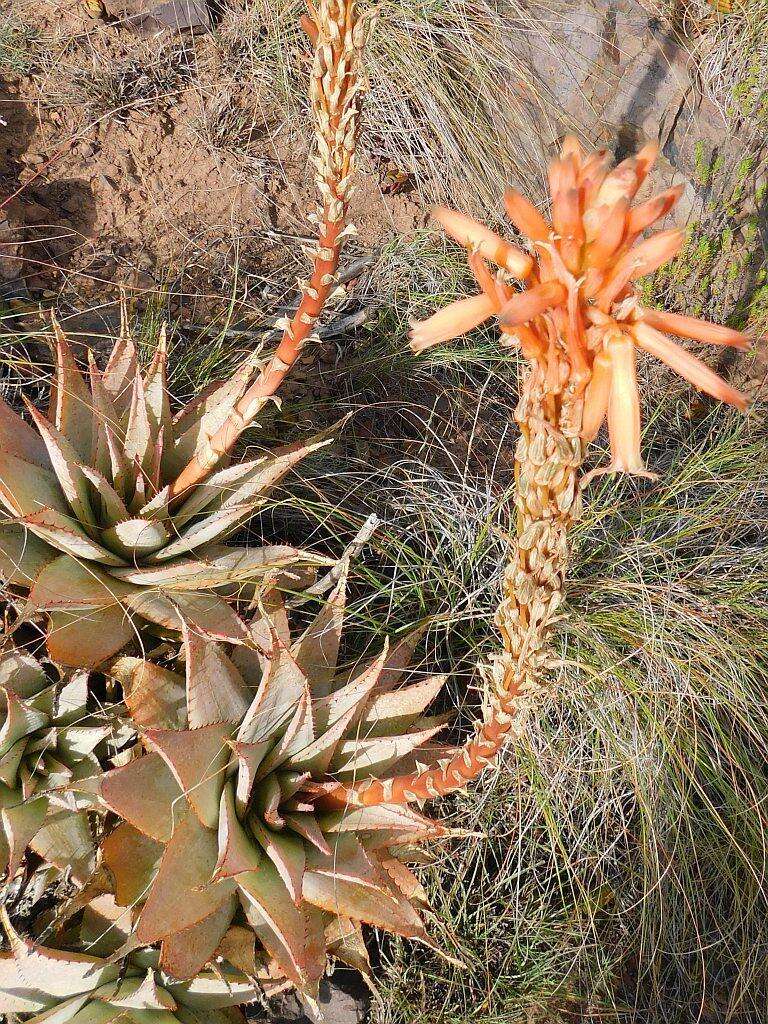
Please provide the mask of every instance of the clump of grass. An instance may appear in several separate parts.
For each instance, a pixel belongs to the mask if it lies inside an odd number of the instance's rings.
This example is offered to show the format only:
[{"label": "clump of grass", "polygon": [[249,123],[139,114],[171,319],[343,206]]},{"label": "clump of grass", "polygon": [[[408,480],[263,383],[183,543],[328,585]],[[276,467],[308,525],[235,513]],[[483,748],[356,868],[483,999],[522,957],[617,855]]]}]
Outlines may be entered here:
[{"label": "clump of grass", "polygon": [[202,113],[190,123],[190,129],[194,137],[213,153],[228,153],[248,159],[255,157],[257,164],[264,164],[264,157],[254,153],[255,143],[261,135],[261,127],[251,110],[229,94],[221,93],[205,103]]},{"label": "clump of grass", "polygon": [[41,88],[47,104],[54,107],[80,110],[83,116],[93,119],[108,117],[123,122],[132,112],[155,109],[171,103],[193,78],[193,52],[182,43],[170,43],[162,39],[132,39],[120,54],[113,54],[109,39],[89,36],[84,38],[72,38],[47,66],[41,69],[43,76]]},{"label": "clump of grass", "polygon": [[12,12],[0,14],[0,76],[7,77],[23,76],[29,74],[35,66],[38,56],[37,50],[39,39],[39,32],[21,17]]}]

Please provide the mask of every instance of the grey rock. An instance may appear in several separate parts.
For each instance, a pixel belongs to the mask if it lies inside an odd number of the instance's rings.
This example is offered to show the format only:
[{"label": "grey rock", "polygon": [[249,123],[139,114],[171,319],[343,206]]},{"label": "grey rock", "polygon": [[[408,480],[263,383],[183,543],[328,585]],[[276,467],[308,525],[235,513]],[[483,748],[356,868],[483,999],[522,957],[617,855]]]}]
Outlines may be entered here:
[{"label": "grey rock", "polygon": [[[367,1020],[370,1001],[370,994],[365,984],[356,972],[345,970],[321,981],[319,1003],[325,1024],[362,1024]],[[314,1024],[307,1016],[295,994],[290,992],[271,1000],[270,1010],[266,1011],[253,1007],[246,1007],[248,1020],[254,1022],[269,1022],[269,1024]]]},{"label": "grey rock", "polygon": [[550,7],[551,14],[529,33],[527,58],[542,84],[564,112],[563,130],[575,125],[592,143],[614,145],[617,139],[619,158],[649,141],[658,141],[673,173],[680,172],[689,180],[695,175],[695,144],[703,142],[708,152],[721,145],[726,126],[721,114],[696,86],[694,67],[689,53],[670,25],[649,13],[638,0],[573,0]]}]

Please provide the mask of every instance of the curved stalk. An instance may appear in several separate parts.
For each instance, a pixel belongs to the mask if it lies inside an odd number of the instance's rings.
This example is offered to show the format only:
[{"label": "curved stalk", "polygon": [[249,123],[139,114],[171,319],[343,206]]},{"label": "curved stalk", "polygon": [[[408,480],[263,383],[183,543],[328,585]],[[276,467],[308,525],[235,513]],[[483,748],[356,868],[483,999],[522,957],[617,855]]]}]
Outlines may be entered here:
[{"label": "curved stalk", "polygon": [[577,477],[584,456],[580,435],[583,402],[571,388],[557,397],[547,393],[545,378],[536,364],[530,368],[515,415],[521,430],[515,453],[517,532],[503,580],[503,596],[494,620],[502,639],[502,649],[483,670],[489,685],[489,712],[473,737],[450,758],[422,770],[389,778],[335,786],[327,796],[334,802],[362,805],[419,802],[462,789],[485,769],[509,740],[521,734],[533,697],[545,687],[553,657],[547,641],[563,600],[564,583],[569,559],[568,532],[580,513],[581,502]]},{"label": "curved stalk", "polygon": [[309,218],[319,224],[317,245],[311,253],[312,271],[309,280],[301,282],[302,296],[293,318],[277,323],[284,331],[279,345],[219,429],[202,444],[171,486],[170,499],[175,498],[205,478],[211,470],[232,448],[242,433],[276,392],[308,341],[312,340],[314,327],[324,307],[339,284],[337,274],[343,239],[355,230],[346,224],[354,171],[361,96],[363,86],[360,64],[368,25],[358,17],[354,0],[321,0],[316,12],[310,7],[311,16],[302,22],[315,47],[310,87],[310,98],[316,123],[318,153],[313,159],[316,169],[316,183],[320,196],[318,212]]}]

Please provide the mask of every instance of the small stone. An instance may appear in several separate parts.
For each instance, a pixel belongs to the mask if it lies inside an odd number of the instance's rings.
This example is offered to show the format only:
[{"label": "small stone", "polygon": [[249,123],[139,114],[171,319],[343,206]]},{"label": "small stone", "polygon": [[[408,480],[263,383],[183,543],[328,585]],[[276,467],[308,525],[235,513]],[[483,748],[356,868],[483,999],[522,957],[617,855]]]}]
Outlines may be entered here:
[{"label": "small stone", "polygon": [[151,275],[141,272],[137,272],[134,277],[134,283],[135,287],[148,290],[156,288],[156,283]]},{"label": "small stone", "polygon": [[115,181],[103,173],[99,173],[94,180],[104,187],[110,190],[114,190],[116,187]]}]

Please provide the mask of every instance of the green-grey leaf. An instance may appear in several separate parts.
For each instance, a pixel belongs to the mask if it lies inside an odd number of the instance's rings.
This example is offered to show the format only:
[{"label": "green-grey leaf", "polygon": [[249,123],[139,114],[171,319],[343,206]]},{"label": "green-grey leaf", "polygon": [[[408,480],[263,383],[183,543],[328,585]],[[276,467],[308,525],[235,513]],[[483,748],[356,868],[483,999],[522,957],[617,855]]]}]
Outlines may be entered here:
[{"label": "green-grey leaf", "polygon": [[109,548],[131,561],[138,559],[143,560],[166,545],[171,535],[162,523],[138,518],[129,518],[104,530],[101,535],[104,542]]}]

